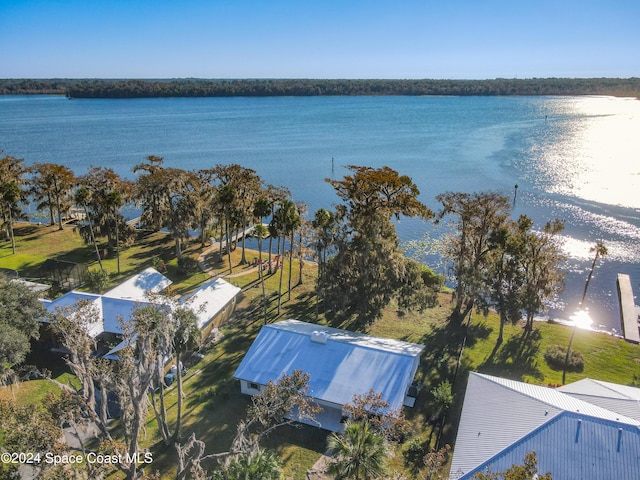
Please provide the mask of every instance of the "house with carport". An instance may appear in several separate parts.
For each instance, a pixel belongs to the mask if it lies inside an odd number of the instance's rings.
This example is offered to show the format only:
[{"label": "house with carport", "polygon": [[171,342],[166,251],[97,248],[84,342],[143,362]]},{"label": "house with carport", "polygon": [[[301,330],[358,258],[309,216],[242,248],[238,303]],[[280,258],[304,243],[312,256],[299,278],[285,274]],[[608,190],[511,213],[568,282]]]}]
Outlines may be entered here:
[{"label": "house with carport", "polygon": [[308,396],[324,410],[312,421],[298,420],[331,431],[342,432],[344,419],[343,406],[353,401],[355,395],[364,395],[371,391],[381,394],[383,400],[389,404],[386,412],[413,405],[416,399],[412,383],[417,371],[424,346],[412,343],[367,335],[290,319],[263,326],[233,376],[240,381],[241,391],[250,396],[260,392],[269,381],[275,382],[285,374],[290,374],[297,369],[309,374]]}]

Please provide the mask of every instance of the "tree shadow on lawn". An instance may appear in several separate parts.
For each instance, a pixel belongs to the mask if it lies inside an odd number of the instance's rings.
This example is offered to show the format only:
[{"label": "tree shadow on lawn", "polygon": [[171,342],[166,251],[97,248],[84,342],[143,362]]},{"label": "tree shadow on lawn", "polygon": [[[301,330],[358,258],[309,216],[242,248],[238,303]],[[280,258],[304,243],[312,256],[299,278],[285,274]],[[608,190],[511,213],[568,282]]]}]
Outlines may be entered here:
[{"label": "tree shadow on lawn", "polygon": [[538,355],[542,338],[541,332],[537,329],[532,331],[525,330],[519,335],[512,336],[498,348],[494,348],[492,352],[478,368],[480,372],[508,378],[521,380],[526,375],[541,380],[545,377],[538,367],[537,362]]},{"label": "tree shadow on lawn", "polygon": [[316,297],[315,292],[304,292],[292,298],[292,301],[284,303],[282,310],[285,317],[299,320],[311,323],[315,323],[316,315],[316,305],[315,301]]},{"label": "tree shadow on lawn", "polygon": [[16,240],[27,244],[41,239],[41,238],[54,231],[58,231],[56,226],[56,230],[52,230],[48,228],[41,225],[22,225],[14,228],[14,236]]},{"label": "tree shadow on lawn", "polygon": [[425,349],[421,359],[421,364],[420,368],[425,378],[434,379],[435,376],[441,380],[448,379],[452,380],[463,343],[466,348],[471,348],[478,341],[488,338],[493,330],[485,324],[473,323],[469,325],[458,325],[448,320],[445,324],[436,326],[428,333],[423,336],[420,343],[424,345]]}]

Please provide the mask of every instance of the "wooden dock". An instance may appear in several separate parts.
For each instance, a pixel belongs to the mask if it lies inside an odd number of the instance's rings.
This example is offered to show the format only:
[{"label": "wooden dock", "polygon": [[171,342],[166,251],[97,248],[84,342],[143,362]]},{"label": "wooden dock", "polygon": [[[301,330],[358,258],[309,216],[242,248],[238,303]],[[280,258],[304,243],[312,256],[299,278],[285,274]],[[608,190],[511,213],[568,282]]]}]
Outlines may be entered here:
[{"label": "wooden dock", "polygon": [[629,275],[623,274],[618,274],[617,279],[618,298],[619,298],[621,322],[625,340],[636,344],[640,343],[640,332],[639,325],[640,307],[636,307]]}]

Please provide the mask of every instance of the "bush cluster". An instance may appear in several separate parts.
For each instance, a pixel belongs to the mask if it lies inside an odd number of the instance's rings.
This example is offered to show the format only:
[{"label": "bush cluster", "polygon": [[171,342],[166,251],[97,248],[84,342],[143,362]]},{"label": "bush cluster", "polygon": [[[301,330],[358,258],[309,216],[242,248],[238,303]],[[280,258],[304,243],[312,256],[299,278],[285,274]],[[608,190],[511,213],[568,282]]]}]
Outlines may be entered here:
[{"label": "bush cluster", "polygon": [[[544,354],[544,358],[547,364],[554,370],[563,370],[565,366],[566,348],[560,345],[552,345],[545,350]],[[573,350],[570,353],[566,370],[570,372],[582,372],[584,368],[584,359],[582,355],[579,351]]]}]

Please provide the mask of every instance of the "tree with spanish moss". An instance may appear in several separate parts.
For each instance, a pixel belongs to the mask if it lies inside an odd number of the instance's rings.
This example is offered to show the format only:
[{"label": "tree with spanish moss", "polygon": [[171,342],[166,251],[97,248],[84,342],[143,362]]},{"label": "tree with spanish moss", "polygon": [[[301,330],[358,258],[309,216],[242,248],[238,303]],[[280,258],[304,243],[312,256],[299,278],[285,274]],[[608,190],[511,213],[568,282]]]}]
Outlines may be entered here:
[{"label": "tree with spanish moss", "polygon": [[522,308],[525,313],[526,321],[525,329],[530,332],[533,328],[534,316],[544,310],[546,302],[560,294],[564,289],[564,273],[560,268],[566,258],[562,250],[558,234],[564,229],[564,224],[559,220],[554,220],[546,223],[541,232],[531,231],[527,233],[524,253],[522,257],[522,267],[524,274],[524,290],[522,300]]},{"label": "tree with spanish moss", "polygon": [[[434,214],[418,198],[420,191],[410,177],[401,175],[389,167],[378,168],[349,166],[351,173],[340,180],[325,179],[333,186],[343,203],[338,205],[334,215],[336,232],[334,236],[335,254],[326,262],[324,272],[327,278],[332,278],[332,282],[325,283],[323,295],[327,304],[335,313],[347,316],[357,314],[357,321],[363,325],[377,319],[391,299],[408,293],[401,288],[407,284],[407,261],[399,247],[399,241],[392,219],[399,219],[403,216],[430,219]],[[414,288],[421,288],[425,285],[417,283]]]},{"label": "tree with spanish moss", "polygon": [[[275,381],[269,381],[258,394],[253,396],[245,418],[238,424],[235,435],[227,451],[205,455],[205,443],[192,434],[186,442],[176,444],[178,470],[176,476],[176,480],[183,480],[187,478],[206,478],[203,462],[216,461],[222,465],[223,473],[229,465],[244,458],[250,457],[261,449],[260,444],[262,440],[281,427],[294,424],[297,420],[312,421],[323,409],[309,399],[309,375],[299,370],[295,370],[288,374],[283,374]],[[297,419],[289,415],[292,411],[296,411]]]},{"label": "tree with spanish moss", "polygon": [[[111,168],[99,167],[92,167],[87,174],[78,177],[78,187],[85,187],[90,193],[86,205],[95,236],[106,236],[109,252],[117,252],[121,245],[128,245],[132,243],[135,237],[135,229],[127,223],[120,210],[122,206],[133,199],[133,192],[134,184],[130,181],[124,179]],[[89,229],[81,227],[79,231],[85,242],[90,243],[91,239]]]},{"label": "tree with spanish moss", "polygon": [[75,183],[75,176],[72,170],[63,165],[48,163],[37,163],[30,169],[33,174],[30,183],[31,187],[30,192],[38,203],[37,208],[40,209],[45,208],[49,209],[52,226],[54,222],[54,211],[57,217],[59,231],[63,229],[63,217],[70,210],[71,204],[71,191]]},{"label": "tree with spanish moss", "polygon": [[511,206],[509,199],[498,192],[465,193],[455,192],[448,192],[437,196],[437,200],[443,205],[438,215],[436,223],[448,217],[453,217],[452,230],[448,237],[443,254],[451,262],[456,284],[454,292],[455,302],[451,317],[454,322],[460,323],[471,310],[476,302],[481,304],[486,295],[486,271],[491,261],[492,244],[491,239],[496,231],[503,228],[510,214]]},{"label": "tree with spanish moss", "polygon": [[0,159],[0,185],[2,189],[0,201],[0,219],[1,223],[0,227],[4,233],[6,238],[12,242],[12,250],[15,254],[15,242],[13,234],[13,222],[20,220],[26,220],[27,216],[22,209],[20,203],[26,203],[28,199],[25,187],[27,183],[26,175],[29,169],[24,166],[24,160],[11,156],[5,156]]},{"label": "tree with spanish moss", "polygon": [[46,311],[36,294],[20,283],[0,278],[0,385],[5,385],[15,379],[15,367],[22,363],[31,349],[30,340],[39,338],[39,320],[45,317]]},{"label": "tree with spanish moss", "polygon": [[155,230],[167,228],[174,240],[176,256],[179,261],[182,257],[183,242],[188,236],[189,229],[201,226],[202,211],[206,208],[200,193],[204,184],[208,179],[205,170],[199,173],[180,169],[163,166],[164,158],[155,156],[149,156],[146,163],[137,164],[134,168],[134,172],[142,172],[139,176],[137,182],[137,200],[143,205],[142,219],[143,223],[149,225]]},{"label": "tree with spanish moss", "polygon": [[19,204],[21,193],[20,189],[14,182],[7,182],[0,184],[0,206],[5,213],[6,217],[5,227],[9,233],[9,238],[11,243],[12,253],[16,254],[16,248],[14,230],[14,221],[18,218],[24,218],[21,214],[21,210]]}]

